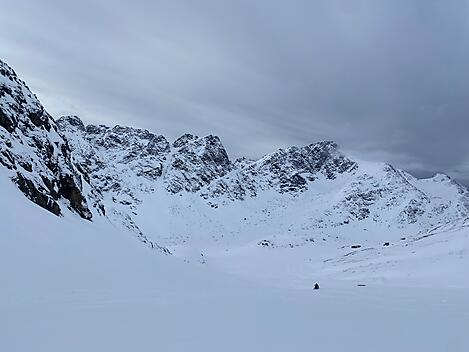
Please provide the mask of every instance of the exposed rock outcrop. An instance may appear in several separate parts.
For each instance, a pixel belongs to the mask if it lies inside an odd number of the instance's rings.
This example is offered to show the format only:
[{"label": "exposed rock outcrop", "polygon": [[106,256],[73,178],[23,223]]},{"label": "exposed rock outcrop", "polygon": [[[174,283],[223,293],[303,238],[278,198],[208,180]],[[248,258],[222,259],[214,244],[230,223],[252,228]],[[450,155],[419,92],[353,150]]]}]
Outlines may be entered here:
[{"label": "exposed rock outcrop", "polygon": [[67,142],[58,131],[56,124],[24,82],[18,78],[15,72],[4,62],[0,61],[0,163],[8,169],[11,179],[17,183],[19,189],[33,202],[57,215],[62,214],[62,202],[85,219],[92,219],[92,214],[88,207],[86,199],[82,192],[82,185],[80,172],[76,169],[71,161],[71,152]]}]

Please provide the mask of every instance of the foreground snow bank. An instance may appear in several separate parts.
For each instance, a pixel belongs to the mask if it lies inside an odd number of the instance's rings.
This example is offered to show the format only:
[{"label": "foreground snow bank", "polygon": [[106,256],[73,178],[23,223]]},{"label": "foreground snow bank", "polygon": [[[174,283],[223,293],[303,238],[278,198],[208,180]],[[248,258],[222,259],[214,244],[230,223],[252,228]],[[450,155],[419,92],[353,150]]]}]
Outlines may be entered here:
[{"label": "foreground snow bank", "polygon": [[[25,199],[6,177],[0,174],[0,279],[0,351],[10,351],[206,351],[467,351],[469,347],[469,291],[467,286],[453,287],[436,284],[431,288],[412,286],[410,281],[394,285],[373,285],[359,288],[354,281],[323,278],[326,283],[317,291],[285,283],[259,279],[254,275],[230,275],[209,265],[188,265],[175,258],[158,254],[143,246],[128,234],[124,233],[102,220],[92,223],[67,215],[57,218]],[[313,265],[310,270],[321,270]]]}]

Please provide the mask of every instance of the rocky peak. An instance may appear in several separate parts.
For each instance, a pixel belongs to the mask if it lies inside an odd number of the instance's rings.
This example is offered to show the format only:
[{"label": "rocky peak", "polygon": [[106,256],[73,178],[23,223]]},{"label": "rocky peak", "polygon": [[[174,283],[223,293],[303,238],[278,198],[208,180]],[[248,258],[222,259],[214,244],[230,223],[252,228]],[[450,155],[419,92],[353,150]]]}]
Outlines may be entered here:
[{"label": "rocky peak", "polygon": [[69,116],[64,116],[60,118],[57,122],[61,129],[66,129],[68,125],[69,127],[70,128],[77,129],[81,131],[85,131],[85,126],[81,119],[78,116],[74,115],[67,115]]},{"label": "rocky peak", "polygon": [[170,145],[164,136],[154,134],[146,130],[127,127],[117,125],[113,127],[89,125],[83,128],[83,124],[79,118],[62,117],[58,121],[60,128],[70,141],[76,162],[88,174],[92,185],[100,192],[114,192],[113,198],[118,202],[127,202],[136,201],[136,191],[149,191],[155,188],[152,182],[156,181],[163,173],[163,165],[170,151]]},{"label": "rocky peak", "polygon": [[219,138],[216,136],[211,135],[200,138],[186,133],[172,144],[179,148],[174,151],[165,177],[165,181],[167,185],[167,190],[173,193],[177,193],[183,191],[195,192],[208,185],[214,180],[227,174],[231,169],[231,163],[227,153]]},{"label": "rocky peak", "polygon": [[38,99],[8,65],[0,60],[0,163],[8,169],[10,177],[17,185],[20,190],[31,200],[42,207],[57,215],[62,214],[61,201],[65,199],[70,209],[76,212],[85,219],[91,219],[92,215],[82,192],[82,182],[80,172],[76,169],[71,160],[71,151],[67,141],[58,131],[58,127],[50,116],[44,109]]},{"label": "rocky peak", "polygon": [[164,158],[164,155],[170,151],[170,147],[169,143],[164,136],[154,134],[145,129],[139,129],[117,125],[112,128],[104,125],[94,126],[96,125],[89,125],[85,126],[81,120],[76,116],[64,116],[59,119],[58,123],[62,131],[67,132],[71,140],[77,132],[92,145],[106,149],[108,154],[113,150],[116,153],[122,154],[124,160],[129,161],[130,159],[141,158],[151,155]]},{"label": "rocky peak", "polygon": [[109,129],[109,127],[104,125],[100,125],[96,126],[97,125],[89,124],[91,125],[87,125],[85,128],[86,133],[90,135],[97,134],[101,134],[105,132]]},{"label": "rocky peak", "polygon": [[346,157],[339,151],[336,143],[327,141],[313,144],[303,147],[291,147],[271,153],[256,161],[251,162],[244,160],[236,163],[231,173],[210,185],[203,197],[210,198],[224,197],[231,200],[244,199],[248,196],[255,197],[258,193],[269,189],[273,189],[280,193],[291,193],[302,192],[308,189],[310,183],[321,175],[329,179],[334,179],[339,175],[347,172],[351,172],[356,168],[357,164]]},{"label": "rocky peak", "polygon": [[179,148],[185,146],[188,142],[199,139],[198,138],[198,137],[188,133],[186,133],[174,141],[172,146],[175,148]]},{"label": "rocky peak", "polygon": [[356,163],[347,158],[339,151],[336,143],[329,141],[315,143],[304,147],[290,147],[285,150],[281,149],[260,159],[256,164],[256,167],[261,170],[268,171],[278,174],[287,174],[292,175],[305,173],[312,177],[315,173],[320,172],[330,179],[336,178],[336,175],[347,171],[354,167]]},{"label": "rocky peak", "polygon": [[50,130],[50,116],[44,110],[42,106],[35,96],[21,79],[19,79],[14,70],[5,63],[0,60],[0,126],[12,133],[18,127],[23,128],[27,128],[31,130],[36,127],[43,128],[48,131]]}]

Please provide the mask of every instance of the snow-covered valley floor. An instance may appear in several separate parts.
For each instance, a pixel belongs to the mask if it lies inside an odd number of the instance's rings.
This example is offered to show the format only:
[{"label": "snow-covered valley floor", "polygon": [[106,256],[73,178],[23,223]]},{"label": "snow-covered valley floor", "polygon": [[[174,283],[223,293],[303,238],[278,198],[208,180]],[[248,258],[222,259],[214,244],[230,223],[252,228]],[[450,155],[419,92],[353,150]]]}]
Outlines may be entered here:
[{"label": "snow-covered valley floor", "polygon": [[[227,252],[218,245],[204,253],[206,263],[201,265],[198,252],[192,255],[199,260],[183,261],[190,256],[188,248],[175,248],[175,256],[163,255],[144,246],[131,235],[98,218],[92,223],[67,213],[61,219],[29,202],[6,177],[0,176],[0,220],[2,231],[0,238],[0,351],[113,351],[456,351],[469,351],[469,227],[462,225],[421,239],[415,236],[369,239],[356,239],[362,246],[351,250],[352,241],[328,239],[322,243],[291,248],[266,248],[256,245],[242,245]],[[316,281],[322,286],[319,290],[311,290]],[[390,246],[382,246],[385,240],[390,240]]]}]

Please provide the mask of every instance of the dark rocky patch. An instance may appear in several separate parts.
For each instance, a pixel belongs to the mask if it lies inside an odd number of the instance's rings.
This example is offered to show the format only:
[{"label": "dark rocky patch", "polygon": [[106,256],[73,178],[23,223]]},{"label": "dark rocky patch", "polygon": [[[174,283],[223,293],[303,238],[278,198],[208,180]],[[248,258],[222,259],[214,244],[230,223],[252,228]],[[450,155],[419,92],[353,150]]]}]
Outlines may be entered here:
[{"label": "dark rocky patch", "polygon": [[272,247],[273,245],[271,241],[267,240],[263,240],[259,242],[258,243],[257,245],[264,247]]},{"label": "dark rocky patch", "polygon": [[61,215],[61,210],[59,206],[55,200],[51,197],[47,195],[47,192],[43,189],[37,188],[35,183],[29,179],[25,178],[22,174],[18,173],[14,179],[15,182],[26,197],[38,205],[56,215]]}]

